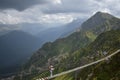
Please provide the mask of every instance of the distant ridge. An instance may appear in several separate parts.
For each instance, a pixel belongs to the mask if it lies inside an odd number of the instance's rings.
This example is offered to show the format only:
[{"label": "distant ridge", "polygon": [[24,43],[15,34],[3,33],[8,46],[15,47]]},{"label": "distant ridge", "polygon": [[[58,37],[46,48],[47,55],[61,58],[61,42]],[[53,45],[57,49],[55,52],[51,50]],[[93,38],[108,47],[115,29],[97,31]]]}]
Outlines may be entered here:
[{"label": "distant ridge", "polygon": [[11,32],[10,32],[2,36],[0,36],[0,64],[1,62],[0,67],[0,74],[1,74],[5,75],[16,71],[21,65],[22,64],[30,57],[33,52],[39,48],[42,42],[40,39],[34,36],[32,36],[32,35],[22,31],[18,31],[16,30]]}]

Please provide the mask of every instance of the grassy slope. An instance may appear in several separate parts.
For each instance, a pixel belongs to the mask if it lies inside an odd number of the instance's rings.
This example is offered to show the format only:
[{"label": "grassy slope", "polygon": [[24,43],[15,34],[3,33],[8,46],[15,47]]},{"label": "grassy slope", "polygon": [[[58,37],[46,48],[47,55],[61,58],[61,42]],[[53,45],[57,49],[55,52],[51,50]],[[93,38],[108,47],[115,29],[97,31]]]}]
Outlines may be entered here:
[{"label": "grassy slope", "polygon": [[[80,80],[80,77],[82,80],[86,80],[87,79],[89,74],[92,74],[92,76],[88,79],[93,80],[108,80],[112,79],[115,80],[119,80],[120,78],[120,59],[119,61],[120,57],[120,54],[119,54],[115,56],[108,61],[102,62],[96,65],[86,68],[79,72],[76,72],[77,76],[77,78],[75,79],[79,80]],[[75,53],[72,57],[73,59],[71,60],[73,60],[75,56],[76,60],[73,61],[74,65],[78,65],[74,63],[79,62],[80,62],[80,54],[84,54],[88,55],[90,54],[92,55],[95,51],[96,48],[96,51],[106,51],[110,53],[108,54],[110,54],[118,49],[120,49],[120,30],[116,30],[118,31],[111,31],[103,33],[98,37],[97,38],[96,40],[87,47],[85,48],[87,49],[80,50]],[[75,73],[74,72],[72,76],[69,76],[69,73],[68,76],[66,74],[65,77],[60,77],[62,78],[64,78],[60,80],[62,80],[65,78],[67,80],[69,80],[69,78],[74,77],[70,80],[75,80],[74,79],[75,77]],[[57,77],[56,79],[53,80],[59,80]],[[63,64],[65,62],[64,60]],[[98,54],[100,54],[99,52]]]}]

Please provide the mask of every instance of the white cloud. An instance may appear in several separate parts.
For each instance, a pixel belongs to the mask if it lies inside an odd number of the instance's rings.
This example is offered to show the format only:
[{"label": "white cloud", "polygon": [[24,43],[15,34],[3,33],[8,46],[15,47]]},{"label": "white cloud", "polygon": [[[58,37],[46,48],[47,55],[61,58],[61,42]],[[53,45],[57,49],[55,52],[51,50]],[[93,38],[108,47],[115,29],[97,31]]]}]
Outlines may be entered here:
[{"label": "white cloud", "polygon": [[62,4],[62,1],[60,0],[53,0],[53,3],[56,4]]},{"label": "white cloud", "polygon": [[116,16],[120,16],[120,13],[119,15],[120,11],[120,4],[119,6],[120,0],[94,0],[99,6],[98,10],[99,10],[110,13]]},{"label": "white cloud", "polygon": [[21,22],[21,20],[17,17],[15,17],[9,14],[0,13],[0,22],[4,24],[15,24]]},{"label": "white cloud", "polygon": [[40,18],[40,19],[43,23],[47,23],[45,22],[50,23],[68,23],[73,21],[73,19],[72,15],[58,14],[52,14],[50,15],[45,15]]},{"label": "white cloud", "polygon": [[110,13],[116,16],[120,16],[120,12],[119,8],[120,10],[120,4],[119,6],[120,0],[48,0],[52,2],[50,2],[46,4],[42,5],[38,5],[30,8],[27,8],[26,10],[19,12],[21,11],[13,10],[5,10],[0,12],[0,22],[4,23],[5,24],[10,24],[27,23],[46,23],[57,24],[57,23],[59,24],[63,24],[71,22],[72,20],[78,18],[78,17],[83,19],[86,18],[90,17],[92,14],[98,11],[101,11]]},{"label": "white cloud", "polygon": [[2,12],[0,12],[0,22],[4,24],[11,24],[26,23],[44,23],[55,24],[53,23],[57,24],[57,23],[61,24],[65,24],[71,22],[73,20],[73,16],[69,14],[61,14],[63,13],[55,14],[44,14],[40,11],[39,7],[41,6],[35,6],[37,7],[33,7],[33,9],[28,9],[22,12],[21,12],[14,10],[5,10]]}]

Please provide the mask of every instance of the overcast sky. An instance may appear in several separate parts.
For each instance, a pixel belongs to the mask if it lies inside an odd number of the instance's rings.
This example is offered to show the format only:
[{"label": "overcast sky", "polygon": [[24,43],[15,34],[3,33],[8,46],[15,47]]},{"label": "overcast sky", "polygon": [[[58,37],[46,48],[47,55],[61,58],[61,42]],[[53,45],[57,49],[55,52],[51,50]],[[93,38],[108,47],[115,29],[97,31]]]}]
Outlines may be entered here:
[{"label": "overcast sky", "polygon": [[0,0],[0,23],[8,24],[12,24],[25,23],[23,22],[30,23],[46,23],[59,24],[63,24],[71,22],[75,19],[79,18],[82,19],[86,19],[92,15],[96,12],[99,11],[111,13],[111,14],[119,17],[120,15],[120,0]]}]

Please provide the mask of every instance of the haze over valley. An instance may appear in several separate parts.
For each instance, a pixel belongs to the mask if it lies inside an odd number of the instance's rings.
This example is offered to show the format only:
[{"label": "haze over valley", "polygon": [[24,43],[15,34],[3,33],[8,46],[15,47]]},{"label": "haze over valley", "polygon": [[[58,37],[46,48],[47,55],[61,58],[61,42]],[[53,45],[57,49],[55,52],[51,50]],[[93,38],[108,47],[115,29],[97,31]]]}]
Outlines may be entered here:
[{"label": "haze over valley", "polygon": [[120,51],[119,53],[120,47],[120,16],[119,12],[120,12],[119,0],[100,0],[102,1],[96,0],[5,0],[1,0],[0,3],[0,80],[42,80],[40,79],[47,80],[88,80],[120,80]]}]

